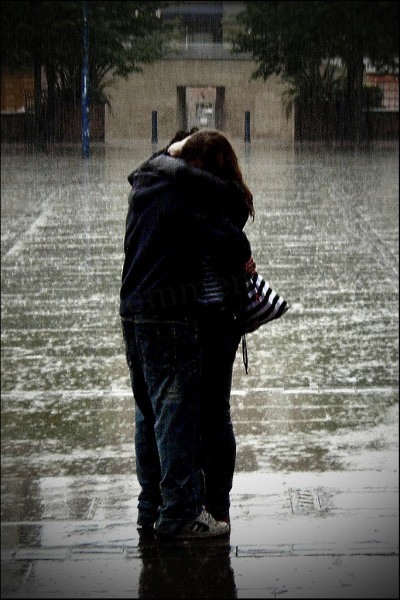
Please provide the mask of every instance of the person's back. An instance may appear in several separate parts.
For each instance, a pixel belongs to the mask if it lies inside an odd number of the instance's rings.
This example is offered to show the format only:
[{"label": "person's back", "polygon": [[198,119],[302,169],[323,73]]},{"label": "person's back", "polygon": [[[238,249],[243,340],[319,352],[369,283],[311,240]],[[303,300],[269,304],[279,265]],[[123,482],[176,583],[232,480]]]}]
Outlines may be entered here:
[{"label": "person's back", "polygon": [[[243,232],[226,220],[209,220],[201,194],[198,198],[192,181],[178,180],[174,169],[180,164],[175,158],[165,171],[147,163],[129,177],[132,187],[129,203],[124,247],[125,255],[120,296],[120,310],[128,362],[136,405],[135,418],[136,423],[135,440],[137,474],[141,489],[138,506],[138,527],[154,527],[159,534],[186,537],[202,537],[226,534],[230,530],[226,523],[217,522],[204,508],[204,499],[201,439],[201,423],[203,352],[197,310],[202,257],[210,254],[222,265],[229,263],[240,265],[250,257],[250,246]],[[213,191],[218,196],[218,187]]]},{"label": "person's back", "polygon": [[138,313],[155,313],[174,308],[178,311],[182,306],[181,289],[196,278],[197,262],[197,248],[192,237],[187,236],[188,224],[184,215],[177,209],[182,203],[178,197],[179,191],[172,181],[158,174],[151,172],[145,172],[132,177],[132,191],[130,195],[124,244],[125,258],[122,275],[120,315],[126,318]]},{"label": "person's back", "polygon": [[202,185],[193,186],[193,169],[188,171],[183,168],[182,160],[159,156],[156,160],[150,161],[148,167],[132,173],[129,177],[132,188],[129,203],[124,244],[125,259],[123,268],[120,298],[120,316],[127,318],[138,313],[159,313],[178,314],[196,310],[200,297],[204,295],[203,276],[206,257],[210,255],[228,272],[234,271],[234,265],[242,265],[249,253],[249,245],[245,235],[227,219],[222,220],[220,213],[214,208],[217,218],[210,218],[210,206],[217,206],[229,191],[217,178],[202,177]]}]

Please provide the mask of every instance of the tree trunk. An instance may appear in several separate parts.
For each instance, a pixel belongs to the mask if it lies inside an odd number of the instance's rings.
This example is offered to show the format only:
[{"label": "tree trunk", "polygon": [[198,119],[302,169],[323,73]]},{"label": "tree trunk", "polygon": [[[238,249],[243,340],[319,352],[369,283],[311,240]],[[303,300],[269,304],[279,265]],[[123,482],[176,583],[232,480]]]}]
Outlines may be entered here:
[{"label": "tree trunk", "polygon": [[346,61],[347,73],[347,94],[348,116],[348,138],[357,145],[361,143],[363,136],[363,122],[362,99],[363,79],[364,71],[363,56],[353,56]]},{"label": "tree trunk", "polygon": [[47,138],[50,143],[54,143],[55,139],[55,108],[56,100],[55,96],[56,92],[56,75],[54,65],[50,64],[46,64],[47,87],[47,105],[46,124]]},{"label": "tree trunk", "polygon": [[41,62],[41,41],[37,34],[39,18],[40,18],[38,12],[40,7],[38,2],[32,0],[30,3],[31,24],[33,33],[33,61],[34,83],[34,126],[33,130],[34,144],[39,150],[41,146],[41,138],[43,133],[42,110],[42,91]]},{"label": "tree trunk", "polygon": [[34,136],[35,142],[39,142],[42,129],[41,116],[41,112],[42,108],[41,103],[42,86],[41,75],[41,62],[39,57],[35,55],[33,60],[34,76]]}]

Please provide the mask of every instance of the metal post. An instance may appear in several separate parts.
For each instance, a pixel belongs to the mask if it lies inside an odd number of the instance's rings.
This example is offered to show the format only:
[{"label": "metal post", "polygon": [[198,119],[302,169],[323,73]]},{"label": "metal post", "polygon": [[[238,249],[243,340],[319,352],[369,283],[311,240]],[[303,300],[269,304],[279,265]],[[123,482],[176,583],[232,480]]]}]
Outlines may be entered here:
[{"label": "metal post", "polygon": [[158,142],[158,132],[157,115],[157,111],[152,111],[152,132],[151,143],[153,144],[157,144]]},{"label": "metal post", "polygon": [[250,111],[245,111],[245,133],[244,140],[245,142],[249,142],[251,141],[250,136]]},{"label": "metal post", "polygon": [[83,14],[83,50],[82,73],[82,86],[81,101],[82,123],[82,158],[89,158],[89,142],[90,138],[89,115],[89,92],[88,88],[89,82],[89,59],[88,55],[89,49],[88,23],[87,14],[87,1],[83,0],[82,4]]}]

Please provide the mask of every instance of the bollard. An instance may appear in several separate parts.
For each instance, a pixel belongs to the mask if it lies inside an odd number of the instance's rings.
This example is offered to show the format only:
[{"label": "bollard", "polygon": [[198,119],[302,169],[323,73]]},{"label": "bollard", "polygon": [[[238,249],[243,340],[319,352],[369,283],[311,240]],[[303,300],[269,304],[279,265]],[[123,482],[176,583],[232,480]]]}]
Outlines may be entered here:
[{"label": "bollard", "polygon": [[157,128],[158,130],[157,123],[157,111],[152,111],[152,135],[151,140],[152,144],[157,144],[158,142],[158,133]]},{"label": "bollard", "polygon": [[244,154],[245,162],[246,166],[248,166],[250,162],[251,158],[251,143],[249,142],[245,142],[244,147]]},{"label": "bollard", "polygon": [[244,140],[245,142],[249,142],[251,141],[250,136],[250,111],[245,111],[245,133]]}]

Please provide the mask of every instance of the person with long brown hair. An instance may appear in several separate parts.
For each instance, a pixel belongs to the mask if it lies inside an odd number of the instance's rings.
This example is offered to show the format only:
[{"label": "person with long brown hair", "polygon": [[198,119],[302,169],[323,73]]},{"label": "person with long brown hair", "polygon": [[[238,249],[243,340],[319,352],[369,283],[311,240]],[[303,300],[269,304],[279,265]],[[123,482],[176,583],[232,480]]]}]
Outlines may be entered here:
[{"label": "person with long brown hair", "polygon": [[228,138],[218,130],[202,129],[190,135],[183,139],[171,144],[168,149],[168,153],[172,156],[179,157],[191,165],[205,170],[224,180],[229,183],[236,183],[241,189],[242,194],[241,198],[245,205],[247,210],[247,217],[250,216],[254,218],[255,214],[252,194],[243,179],[236,154]]},{"label": "person with long brown hair", "polygon": [[154,528],[157,534],[189,538],[222,535],[229,531],[229,494],[232,484],[236,450],[229,405],[233,363],[240,338],[236,322],[243,289],[240,284],[251,258],[250,244],[242,230],[249,215],[254,214],[251,195],[244,183],[231,145],[227,146],[223,134],[199,131],[189,136],[181,146],[181,157],[168,155],[167,150],[145,162],[128,177],[131,187],[124,244],[125,256],[120,297],[120,313],[136,408],[135,442],[137,474],[141,488],[138,506],[138,526]]},{"label": "person with long brown hair", "polygon": [[[229,493],[232,486],[236,454],[236,443],[230,413],[230,395],[232,379],[233,364],[240,337],[235,322],[235,313],[240,309],[240,305],[233,306],[229,301],[232,293],[232,286],[226,286],[226,276],[221,283],[219,272],[209,255],[203,259],[203,283],[199,300],[204,305],[200,320],[203,354],[201,424],[203,457],[202,462],[205,479],[205,507],[216,519],[230,522],[229,513]],[[183,160],[195,169],[203,170],[222,180],[230,192],[220,198],[220,208],[225,216],[242,230],[250,216],[254,218],[255,214],[252,194],[243,179],[236,155],[231,144],[225,135],[218,130],[201,130],[170,146],[167,153]],[[256,268],[254,261],[251,257],[242,267],[242,272],[252,273]]]}]

